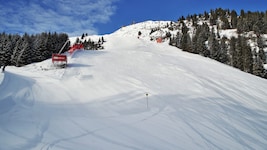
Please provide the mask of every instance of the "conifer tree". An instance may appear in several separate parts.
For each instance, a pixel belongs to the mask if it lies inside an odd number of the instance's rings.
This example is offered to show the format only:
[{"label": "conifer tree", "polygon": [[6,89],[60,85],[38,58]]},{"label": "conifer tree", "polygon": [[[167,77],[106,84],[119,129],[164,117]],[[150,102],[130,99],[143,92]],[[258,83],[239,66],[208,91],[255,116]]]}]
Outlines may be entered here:
[{"label": "conifer tree", "polygon": [[245,13],[244,9],[241,9],[240,12],[240,16],[241,18],[245,18]]},{"label": "conifer tree", "polygon": [[243,48],[243,56],[244,54],[243,59],[243,65],[244,69],[243,69],[245,72],[252,73],[253,67],[253,59],[252,52],[250,46],[249,47],[246,43]]},{"label": "conifer tree", "polygon": [[31,59],[32,59],[31,46],[30,36],[28,34],[24,34],[22,44],[22,48],[20,52],[19,53],[18,58],[17,56],[16,66],[22,66],[28,64],[32,62]]},{"label": "conifer tree", "polygon": [[182,33],[183,35],[187,34],[189,30],[185,23],[183,22],[181,22],[182,26]]},{"label": "conifer tree", "polygon": [[203,30],[202,33],[201,31],[197,39],[197,46],[196,46],[199,50],[199,54],[206,57],[210,57],[210,52],[207,48],[205,42],[207,41],[206,34]]},{"label": "conifer tree", "polygon": [[232,10],[231,13],[231,28],[233,29],[237,28],[237,14],[235,10]]},{"label": "conifer tree", "polygon": [[225,30],[226,29],[230,29],[230,25],[227,17],[225,16],[221,16],[221,20],[223,23],[221,28]]},{"label": "conifer tree", "polygon": [[208,39],[210,34],[209,27],[206,23],[203,24],[197,27],[195,37],[197,39],[194,39],[196,43],[197,44],[193,47],[195,48],[194,51],[197,49],[197,51],[198,51],[200,55],[207,57],[210,57],[210,52],[207,47],[206,44],[205,44]]},{"label": "conifer tree", "polygon": [[226,42],[227,40],[227,38],[225,37],[223,37],[220,42],[220,48],[219,57],[219,61],[225,64],[228,64],[229,62],[229,60],[227,52],[228,51]]},{"label": "conifer tree", "polygon": [[181,49],[188,52],[191,52],[191,39],[189,34],[187,33],[185,34],[183,34],[181,40]]},{"label": "conifer tree", "polygon": [[255,53],[255,57],[254,55],[255,59],[255,60],[253,64],[253,74],[260,77],[267,78],[267,75],[265,74],[267,74],[265,69],[264,68],[262,64],[263,64],[262,60],[260,58],[258,53],[256,51]]},{"label": "conifer tree", "polygon": [[3,34],[2,34],[0,38],[1,38],[0,52],[1,56],[0,57],[1,63],[0,65],[4,65],[5,66],[10,65],[11,62],[10,62],[13,49],[12,50],[12,46],[11,37],[5,34],[5,33]]},{"label": "conifer tree", "polygon": [[81,39],[84,39],[85,36],[84,32],[81,37]]},{"label": "conifer tree", "polygon": [[264,49],[264,43],[262,37],[258,37],[257,39],[257,43],[259,48],[258,56],[259,54],[259,60],[260,58],[262,62],[265,63],[266,63],[266,57],[265,53],[263,49]]},{"label": "conifer tree", "polygon": [[3,62],[5,52],[3,46],[4,48],[4,37],[5,33],[1,33],[0,36],[0,66],[1,66],[4,64],[4,60]]},{"label": "conifer tree", "polygon": [[237,60],[238,62],[237,58],[236,45],[236,41],[237,41],[235,37],[231,37],[230,42],[230,47],[229,51],[230,57],[230,65],[234,67],[237,67]]},{"label": "conifer tree", "polygon": [[14,48],[13,52],[11,56],[11,65],[13,65],[18,66],[18,62],[17,62],[19,54],[20,54],[22,42],[23,42],[22,38],[20,37],[17,41]]},{"label": "conifer tree", "polygon": [[38,61],[36,62],[41,61],[47,59],[49,55],[49,50],[47,46],[48,44],[47,45],[48,39],[48,34],[44,33],[43,32],[40,36],[36,37],[35,41],[37,42],[34,49],[35,49],[36,53],[35,54],[35,58],[37,58],[33,61]]},{"label": "conifer tree", "polygon": [[176,47],[180,48],[181,46],[181,38],[182,34],[179,32],[177,32],[175,40],[175,43]]},{"label": "conifer tree", "polygon": [[213,59],[217,60],[218,62],[220,59],[219,50],[220,50],[219,46],[219,42],[217,41],[216,36],[214,32],[214,28],[213,27],[209,38],[208,41],[210,53],[210,57]]},{"label": "conifer tree", "polygon": [[214,10],[210,10],[210,14],[211,14],[209,19],[210,25],[216,25],[217,18],[217,14],[216,13]]},{"label": "conifer tree", "polygon": [[244,69],[243,64],[244,63],[243,60],[244,60],[243,55],[243,50],[244,46],[243,45],[244,41],[243,41],[244,39],[239,35],[237,39],[236,47],[237,57],[237,63],[235,67],[238,68],[243,71],[243,67]]},{"label": "conifer tree", "polygon": [[192,39],[192,53],[197,54],[199,54],[199,48],[197,46],[197,41],[198,43],[197,36],[194,36]]},{"label": "conifer tree", "polygon": [[182,23],[181,21],[182,27],[182,33],[180,45],[182,46],[178,47],[185,51],[190,51],[191,49],[191,39],[188,33],[189,29],[188,28],[183,21]]},{"label": "conifer tree", "polygon": [[205,11],[204,14],[204,19],[207,20],[208,20],[209,17],[209,13]]}]

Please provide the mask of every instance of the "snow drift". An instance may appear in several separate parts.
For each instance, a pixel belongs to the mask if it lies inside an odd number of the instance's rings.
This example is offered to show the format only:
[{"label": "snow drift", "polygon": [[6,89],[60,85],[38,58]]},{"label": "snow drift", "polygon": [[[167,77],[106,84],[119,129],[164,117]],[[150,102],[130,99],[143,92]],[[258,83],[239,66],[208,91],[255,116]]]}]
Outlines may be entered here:
[{"label": "snow drift", "polygon": [[[0,149],[7,150],[56,150],[77,149],[81,150],[96,149],[132,149],[139,150],[144,149],[148,150],[177,149],[266,149],[267,143],[267,81],[204,57],[197,55],[186,53],[165,43],[160,44],[150,41],[146,35],[149,31],[148,26],[153,26],[155,22],[147,22],[123,28],[112,34],[104,36],[107,42],[104,44],[105,50],[97,51],[79,51],[69,58],[69,63],[67,69],[50,69],[51,60],[29,65],[21,68],[7,67],[5,73],[0,74]],[[140,29],[143,33],[140,39],[137,39],[137,33]]]}]

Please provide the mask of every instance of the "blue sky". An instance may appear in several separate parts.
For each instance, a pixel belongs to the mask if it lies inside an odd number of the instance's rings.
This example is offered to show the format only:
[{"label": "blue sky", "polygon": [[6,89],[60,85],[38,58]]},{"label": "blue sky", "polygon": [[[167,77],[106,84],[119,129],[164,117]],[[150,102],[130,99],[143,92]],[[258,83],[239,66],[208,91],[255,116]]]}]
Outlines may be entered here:
[{"label": "blue sky", "polygon": [[80,35],[83,33],[96,34],[105,34],[114,32],[122,26],[131,24],[133,22],[139,22],[149,20],[167,20],[176,21],[181,15],[186,16],[189,14],[208,12],[212,9],[218,8],[231,9],[229,10],[235,9],[238,13],[241,9],[253,11],[267,11],[267,0],[8,0],[0,0],[0,18],[1,22],[0,27],[0,32],[13,33],[17,33],[21,34],[26,32],[32,34],[44,32],[56,32],[60,33],[63,32],[67,33],[71,36]]}]

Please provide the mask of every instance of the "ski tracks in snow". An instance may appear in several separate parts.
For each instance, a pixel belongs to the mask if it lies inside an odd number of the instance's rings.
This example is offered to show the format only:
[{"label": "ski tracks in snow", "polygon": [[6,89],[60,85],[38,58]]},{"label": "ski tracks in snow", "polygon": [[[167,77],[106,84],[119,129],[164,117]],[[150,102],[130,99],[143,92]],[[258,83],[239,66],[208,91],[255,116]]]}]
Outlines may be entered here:
[{"label": "ski tracks in snow", "polygon": [[[262,101],[254,101],[256,95],[261,95],[260,92],[261,90],[259,88],[259,93],[249,93],[244,91],[248,90],[252,87],[245,87],[240,89],[237,84],[229,82],[221,83],[225,81],[215,81],[204,77],[199,78],[204,81],[206,90],[216,93],[211,95],[218,96],[209,98],[202,99],[211,105],[214,105],[214,108],[211,107],[210,109],[216,109],[215,114],[211,114],[205,111],[205,113],[201,116],[205,117],[208,122],[212,123],[213,129],[218,129],[218,136],[223,136],[224,138],[233,139],[230,141],[238,143],[241,148],[247,148],[264,147],[265,144],[266,146],[267,136],[266,132],[261,131],[267,131],[266,125],[267,121],[266,118],[259,116],[265,116],[266,111],[264,110],[264,106],[266,106],[266,103],[264,103],[264,94],[262,98],[258,97],[258,99],[262,99]],[[252,119],[251,116],[257,116],[263,119],[258,120]],[[225,88],[225,84],[229,84],[228,87],[232,87],[230,92],[228,88]],[[258,107],[257,103],[262,103],[262,108]],[[257,137],[249,132],[257,133]],[[206,124],[199,124],[204,127]],[[224,146],[218,146],[217,149],[218,149]],[[237,94],[239,93],[243,93],[244,95]],[[243,92],[235,92],[242,90]],[[242,105],[240,101],[243,101]],[[189,125],[188,122],[184,121]],[[257,106],[256,108],[253,106]],[[257,145],[254,144],[257,143]]]},{"label": "ski tracks in snow", "polygon": [[[22,149],[30,149],[36,146],[41,142],[44,135],[48,127],[49,122],[42,120],[41,122],[35,113],[36,100],[40,97],[35,95],[34,90],[38,87],[35,80],[30,78],[9,72],[5,72],[5,76],[0,86],[0,95],[1,95],[0,102],[1,106],[5,107],[4,111],[1,111],[0,118],[1,125],[0,126],[3,133],[9,133],[9,135],[5,137],[6,139],[10,138],[19,139],[23,141],[19,146]],[[14,124],[20,124],[21,126],[25,126],[23,131],[15,127]],[[12,91],[15,93],[11,95],[7,93],[1,93],[3,91]],[[14,142],[13,146],[14,148],[18,146]],[[19,117],[27,114],[28,117]],[[3,138],[1,141],[5,141]]]}]

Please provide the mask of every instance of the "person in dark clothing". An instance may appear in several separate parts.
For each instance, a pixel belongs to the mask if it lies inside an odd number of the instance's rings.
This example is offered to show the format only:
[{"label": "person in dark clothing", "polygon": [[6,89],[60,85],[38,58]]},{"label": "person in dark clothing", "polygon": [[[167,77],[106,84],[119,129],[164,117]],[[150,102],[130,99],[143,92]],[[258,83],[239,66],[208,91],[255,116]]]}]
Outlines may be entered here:
[{"label": "person in dark clothing", "polygon": [[[3,65],[2,72],[6,71],[5,70],[6,65]],[[0,66],[0,68],[1,68],[1,67]]]},{"label": "person in dark clothing", "polygon": [[8,65],[4,62],[1,63],[0,61],[0,70],[2,67],[2,72],[5,72],[5,67]]}]

